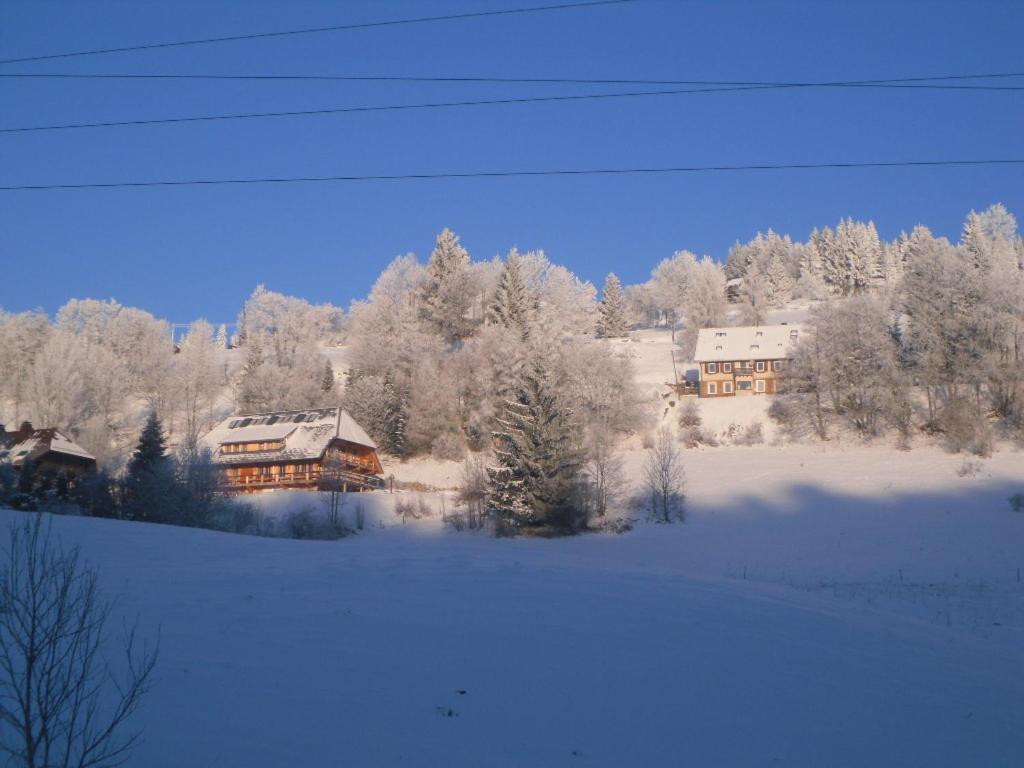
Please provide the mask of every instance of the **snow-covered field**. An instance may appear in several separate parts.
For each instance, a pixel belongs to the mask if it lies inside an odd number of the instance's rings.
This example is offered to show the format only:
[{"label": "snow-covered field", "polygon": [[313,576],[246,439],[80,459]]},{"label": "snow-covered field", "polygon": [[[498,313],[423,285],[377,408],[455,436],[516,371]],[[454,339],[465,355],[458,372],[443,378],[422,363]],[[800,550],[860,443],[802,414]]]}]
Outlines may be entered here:
[{"label": "snow-covered field", "polygon": [[[408,765],[413,766],[752,766],[1020,766],[1024,760],[1024,589],[1016,570],[1024,567],[1024,515],[1012,512],[1006,498],[1024,488],[1024,454],[1003,450],[971,477],[957,474],[963,460],[929,448],[905,453],[874,447],[807,449],[762,446],[687,451],[691,516],[684,525],[639,524],[632,532],[550,540],[508,540],[446,530],[436,516],[403,524],[392,512],[397,493],[360,496],[372,513],[366,531],[335,543],[276,540],[125,522],[58,517],[53,524],[65,542],[81,544],[123,614],[140,616],[161,638],[160,681],[140,716],[146,740],[130,764],[152,766]],[[260,502],[278,513],[288,504],[315,503],[315,496],[268,496]]]}]

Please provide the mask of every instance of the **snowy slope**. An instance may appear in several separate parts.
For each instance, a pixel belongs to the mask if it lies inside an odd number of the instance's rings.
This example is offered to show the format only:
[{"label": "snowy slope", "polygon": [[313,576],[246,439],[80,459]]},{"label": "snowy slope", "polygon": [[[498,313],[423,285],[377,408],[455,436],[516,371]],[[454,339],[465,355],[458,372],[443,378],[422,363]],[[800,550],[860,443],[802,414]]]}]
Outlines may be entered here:
[{"label": "snowy slope", "polygon": [[[161,627],[160,683],[141,715],[146,741],[131,764],[153,766],[403,765],[408,766],[750,766],[1017,766],[1024,760],[1024,590],[1014,570],[1023,566],[1024,516],[1011,512],[1005,498],[1024,483],[1021,453],[998,453],[973,477],[957,476],[958,458],[927,450],[905,453],[853,448],[815,453],[760,447],[689,452],[690,521],[676,526],[641,524],[630,535],[596,535],[557,540],[503,540],[443,530],[436,518],[374,529],[336,543],[275,540],[116,521],[54,517],[56,531],[101,566],[106,591],[119,595],[118,611]],[[752,461],[741,471],[693,458],[745,454]],[[385,522],[391,493],[363,495]]]}]

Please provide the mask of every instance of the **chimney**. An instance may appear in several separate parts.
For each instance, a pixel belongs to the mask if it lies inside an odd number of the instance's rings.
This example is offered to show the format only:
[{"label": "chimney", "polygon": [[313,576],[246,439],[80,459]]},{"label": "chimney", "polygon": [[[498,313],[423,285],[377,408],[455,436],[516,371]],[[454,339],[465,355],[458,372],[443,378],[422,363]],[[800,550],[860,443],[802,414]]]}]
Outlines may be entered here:
[{"label": "chimney", "polygon": [[28,434],[32,432],[33,428],[31,422],[27,421],[23,421],[19,430],[20,432]]}]

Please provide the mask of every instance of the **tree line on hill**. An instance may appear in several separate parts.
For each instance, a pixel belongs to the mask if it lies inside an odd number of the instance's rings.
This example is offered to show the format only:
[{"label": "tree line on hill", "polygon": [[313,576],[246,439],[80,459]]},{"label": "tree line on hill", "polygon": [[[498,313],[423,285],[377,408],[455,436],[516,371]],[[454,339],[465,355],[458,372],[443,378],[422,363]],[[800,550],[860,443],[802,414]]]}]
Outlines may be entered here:
[{"label": "tree line on hill", "polygon": [[[725,265],[683,250],[657,264],[646,283],[624,287],[614,274],[607,276],[600,299],[596,288],[538,252],[511,251],[503,258],[475,261],[450,229],[441,232],[427,261],[407,253],[386,266],[365,300],[354,302],[348,312],[257,288],[243,306],[234,336],[200,319],[172,346],[168,323],[113,301],[72,300],[51,320],[41,313],[0,314],[0,369],[13,373],[0,379],[0,414],[67,430],[113,472],[125,472],[134,436],[147,413],[157,413],[173,443],[187,455],[196,451],[199,435],[228,410],[251,412],[319,406],[340,401],[388,455],[453,459],[493,453],[493,460],[481,471],[488,508],[519,527],[578,527],[607,507],[620,461],[615,448],[628,433],[650,433],[656,410],[637,387],[626,348],[607,342],[640,325],[670,323],[686,355],[702,327],[764,323],[768,311],[798,297],[817,305],[774,414],[792,436],[828,437],[840,426],[870,437],[893,428],[906,440],[922,425],[960,448],[984,450],[994,427],[1019,430],[1021,418],[1021,267],[1024,250],[1013,217],[1000,205],[969,216],[956,246],[920,227],[885,244],[872,224],[849,220],[816,231],[803,244],[770,231],[732,248]],[[342,341],[348,348],[345,371],[335,371],[321,348]]]}]

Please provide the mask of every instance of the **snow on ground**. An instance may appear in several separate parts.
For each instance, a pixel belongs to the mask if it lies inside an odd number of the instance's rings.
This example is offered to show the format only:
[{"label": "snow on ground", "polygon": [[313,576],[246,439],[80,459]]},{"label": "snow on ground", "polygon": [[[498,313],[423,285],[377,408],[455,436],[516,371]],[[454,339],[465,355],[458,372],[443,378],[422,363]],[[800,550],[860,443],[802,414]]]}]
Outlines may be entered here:
[{"label": "snow on ground", "polygon": [[[875,447],[756,447],[688,451],[689,521],[675,526],[641,523],[631,532],[549,540],[508,540],[446,530],[436,517],[401,524],[392,512],[396,498],[419,498],[417,492],[354,494],[385,524],[333,543],[267,539],[127,522],[61,517],[52,520],[63,541],[80,544],[124,615],[141,615],[147,631],[161,630],[160,682],[140,715],[146,738],[131,764],[150,766],[404,765],[409,766],[750,766],[1017,766],[1024,763],[1024,590],[1015,570],[1024,566],[1024,515],[1012,512],[1006,498],[1024,488],[1024,454],[1004,450],[961,477],[962,458],[926,448],[904,453]],[[317,494],[264,494],[270,509]],[[0,524],[19,515],[1,512]]]},{"label": "snow on ground", "polygon": [[[768,443],[685,450],[689,518],[685,524],[659,525],[638,518],[632,532],[548,540],[500,539],[446,529],[439,513],[450,511],[460,463],[432,460],[384,461],[402,491],[347,495],[342,513],[352,523],[356,504],[366,511],[366,529],[334,543],[269,539],[124,522],[54,517],[57,532],[95,563],[120,615],[140,615],[150,633],[161,627],[160,682],[140,715],[146,739],[131,764],[150,766],[402,765],[407,766],[1016,766],[1024,764],[1024,515],[1012,512],[1007,497],[1024,490],[1024,453],[1007,447],[985,460],[947,454],[927,444],[902,453],[885,443],[772,444],[767,396],[700,401],[705,427],[719,433],[732,424],[764,423]],[[665,423],[675,424],[679,406],[662,397],[672,379],[669,331],[649,330],[618,344],[634,358],[638,380]],[[268,517],[324,505],[318,493],[274,492],[248,497]],[[422,502],[432,515],[404,522],[396,513],[397,501]],[[645,453],[631,440],[625,458],[628,475],[638,478]],[[345,349],[336,347],[335,369],[343,369]],[[19,517],[4,511],[0,524]]]}]

